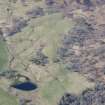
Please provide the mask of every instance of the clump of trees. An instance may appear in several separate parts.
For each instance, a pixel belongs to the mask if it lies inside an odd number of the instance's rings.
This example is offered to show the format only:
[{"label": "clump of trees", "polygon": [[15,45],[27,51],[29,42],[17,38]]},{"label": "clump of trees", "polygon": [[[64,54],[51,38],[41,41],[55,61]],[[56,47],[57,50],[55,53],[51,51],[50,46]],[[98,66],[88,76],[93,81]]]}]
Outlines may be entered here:
[{"label": "clump of trees", "polygon": [[96,83],[96,85],[94,89],[91,89],[89,88],[85,90],[79,95],[78,96],[70,93],[65,93],[64,96],[63,95],[58,105],[105,105],[105,84],[101,82],[97,82],[99,83]]}]

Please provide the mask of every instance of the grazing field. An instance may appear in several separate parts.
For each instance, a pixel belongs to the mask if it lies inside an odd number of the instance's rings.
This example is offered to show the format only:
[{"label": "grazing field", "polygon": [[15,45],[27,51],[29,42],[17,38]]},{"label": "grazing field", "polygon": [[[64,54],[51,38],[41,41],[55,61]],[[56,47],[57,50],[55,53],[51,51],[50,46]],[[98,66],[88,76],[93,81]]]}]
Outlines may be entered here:
[{"label": "grazing field", "polygon": [[0,40],[0,71],[3,69],[5,69],[7,65],[8,61],[8,53],[6,47],[6,43]]},{"label": "grazing field", "polygon": [[17,101],[16,97],[10,95],[6,92],[1,89],[0,90],[0,105],[19,105],[18,100]]},{"label": "grazing field", "polygon": [[[86,101],[86,105],[94,105],[90,102],[97,101],[95,105],[101,105],[100,102],[103,105],[105,98],[105,63],[104,65],[105,59],[105,28],[104,19],[103,13],[105,16],[105,4],[104,0],[43,0],[0,0],[0,105],[70,105],[85,105],[84,103],[80,104],[76,103],[75,99],[82,101]],[[35,91],[31,89],[28,92],[27,89],[22,89],[15,87],[28,82],[38,85]],[[97,100],[94,100],[94,97],[90,97],[94,94]],[[97,83],[103,82],[104,83],[101,85]],[[10,94],[14,94],[16,96],[11,96]],[[98,85],[96,90],[96,84]],[[8,92],[10,88],[12,90]],[[97,94],[98,90],[100,92]]]},{"label": "grazing field", "polygon": [[23,68],[23,66],[22,64],[26,65],[30,63],[29,60],[30,60],[32,56],[34,56],[37,50],[42,45],[44,46],[43,51],[44,54],[49,57],[49,60],[51,60],[56,57],[56,51],[59,46],[61,42],[62,34],[66,33],[66,32],[72,28],[75,23],[76,22],[73,22],[69,19],[64,19],[63,14],[59,13],[54,13],[56,14],[47,15],[34,20],[30,21],[29,25],[24,29],[23,30],[22,32],[18,33],[15,35],[11,37],[8,37],[8,42],[12,44],[10,44],[10,49],[12,54],[15,55],[14,66],[15,69],[19,69]]},{"label": "grazing field", "polygon": [[[26,74],[30,75],[30,78],[35,82],[37,81],[39,85],[38,94],[41,98],[39,101],[43,104],[40,105],[57,105],[57,103],[58,101],[65,92],[70,92],[78,94],[82,92],[84,90],[89,87],[93,87],[94,85],[95,84],[91,83],[84,77],[80,74],[78,73],[74,73],[67,70],[66,71],[65,65],[62,64],[64,63],[56,63],[52,62],[57,58],[57,51],[60,46],[61,46],[62,42],[62,37],[71,30],[75,24],[75,22],[71,20],[73,19],[64,18],[63,14],[61,13],[56,13],[48,15],[47,15],[34,20],[35,19],[31,20],[28,26],[21,31],[23,32],[18,33],[15,35],[11,37],[8,37],[8,41],[10,49],[10,51],[15,57],[14,61],[10,64],[12,64],[12,68],[18,70],[21,74],[28,75]],[[31,62],[32,57],[35,57],[35,55],[38,50],[38,49],[42,49],[42,53],[45,54],[48,58],[49,63],[44,67],[43,66],[39,66]]]},{"label": "grazing field", "polygon": [[67,71],[69,70],[64,69],[64,67],[60,65],[59,70],[57,70],[58,72],[54,75],[53,79],[45,83],[44,84],[41,88],[40,93],[43,99],[46,103],[46,104],[50,105],[48,104],[53,105],[57,105],[58,100],[60,99],[63,94],[65,94],[65,92],[72,93],[74,93],[78,95],[79,94],[84,90],[87,88],[92,88],[94,87],[94,83],[90,83],[87,79],[80,74],[79,73],[71,72]]}]

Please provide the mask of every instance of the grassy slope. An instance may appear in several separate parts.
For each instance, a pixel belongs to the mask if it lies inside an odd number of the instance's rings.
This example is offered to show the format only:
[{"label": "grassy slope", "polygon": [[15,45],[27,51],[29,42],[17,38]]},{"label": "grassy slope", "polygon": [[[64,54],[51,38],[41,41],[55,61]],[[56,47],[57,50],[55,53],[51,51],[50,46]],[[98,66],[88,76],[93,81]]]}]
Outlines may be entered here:
[{"label": "grassy slope", "polygon": [[9,95],[6,91],[5,93],[1,88],[0,91],[0,105],[19,105],[19,104],[14,96]]},{"label": "grassy slope", "polygon": [[5,69],[8,61],[8,55],[5,42],[1,41],[0,42],[0,70],[3,69]]},{"label": "grassy slope", "polygon": [[[49,15],[45,16],[31,21],[28,27],[27,27],[20,33],[14,36],[9,38],[9,42],[10,41],[12,45],[14,45],[16,49],[13,49],[15,54],[18,56],[16,56],[15,66],[14,67],[18,69],[23,70],[21,63],[21,62],[25,64],[26,66],[29,62],[29,59],[34,55],[36,50],[41,43],[46,45],[43,51],[48,57],[49,57],[50,61],[55,57],[56,57],[56,50],[59,46],[61,42],[61,35],[71,29],[74,24],[75,23],[70,20],[65,18],[65,20],[62,15],[63,14],[55,13],[57,14]],[[80,92],[88,87],[92,87],[93,85],[93,84],[88,82],[84,77],[79,74],[75,73],[71,73],[66,70],[65,69],[61,64],[57,64],[56,66],[52,63],[51,65],[50,63],[46,69],[52,74],[48,74],[50,77],[50,75],[52,76],[52,80],[48,81],[49,78],[47,77],[43,78],[43,74],[41,74],[41,76],[45,82],[41,85],[39,90],[39,94],[42,98],[41,102],[44,104],[53,105],[57,105],[55,104],[59,101],[58,100],[64,93],[65,92],[69,91],[70,92],[80,93]],[[36,73],[34,74],[34,71],[37,69],[33,67],[32,71],[35,76],[37,77]],[[37,70],[39,73],[41,68],[38,67]],[[32,30],[32,26],[34,26],[33,31]],[[41,71],[44,71],[44,68],[42,68],[43,70]],[[44,79],[47,78],[47,81]],[[24,51],[22,50],[27,49]],[[32,65],[35,66],[37,65]],[[19,56],[17,55],[19,54]],[[29,69],[28,71],[30,71]],[[78,86],[78,90],[77,88]],[[45,71],[46,73],[46,70]]]},{"label": "grassy slope", "polygon": [[[25,69],[24,68],[22,64],[23,62],[26,66],[29,62],[29,60],[31,57],[35,52],[35,50],[40,43],[41,42],[45,42],[46,46],[43,51],[50,59],[51,61],[55,56],[56,58],[56,51],[57,47],[59,47],[61,40],[60,40],[62,33],[64,33],[68,31],[73,26],[74,22],[70,21],[67,19],[63,19],[62,14],[57,13],[52,15],[47,15],[43,17],[39,18],[35,20],[33,19],[30,23],[28,27],[27,27],[21,32],[10,38],[9,39],[8,41],[10,41],[12,46],[14,46],[14,49],[11,49],[11,53],[13,50],[13,52],[16,56],[15,55],[16,58],[14,64],[14,69],[21,70]],[[71,73],[64,69],[65,68],[60,66],[62,65],[57,64],[57,68],[56,66],[52,64],[51,67],[48,67],[48,71],[51,72],[53,72],[54,78],[52,75],[52,80],[47,81],[43,84],[39,90],[39,94],[42,98],[42,100],[41,100],[44,105],[58,105],[55,103],[57,103],[59,99],[64,93],[64,92],[68,92],[79,93],[83,90],[88,87],[92,87],[94,85],[93,84],[88,82],[84,77],[77,73]],[[28,0],[30,1],[29,6],[24,7],[22,6],[19,1],[16,5],[14,4],[13,3],[12,8],[14,13],[13,14],[20,17],[20,16],[25,17],[25,15],[24,15],[27,10],[33,7],[33,2],[30,2],[33,0]],[[0,105],[18,105],[18,104],[15,98],[9,95],[5,92],[1,90],[0,91]],[[7,63],[7,54],[6,47],[5,43],[0,41],[0,69],[2,69],[4,68],[6,63]],[[1,14],[0,19],[1,19],[5,20],[7,16],[7,13],[5,8],[3,12],[0,13]],[[4,7],[7,8],[7,0],[6,0],[2,6],[4,8]],[[36,26],[34,28],[34,31],[32,31],[32,26]],[[55,68],[56,73],[53,71]],[[0,11],[3,11],[1,9],[3,8],[0,8]],[[2,0],[0,0],[1,3]],[[31,39],[32,41],[32,42],[30,41]],[[26,49],[25,51],[23,50]],[[34,68],[33,71],[35,70]]]},{"label": "grassy slope", "polygon": [[95,84],[88,82],[88,80],[80,74],[73,72],[68,71],[65,69],[64,69],[63,65],[62,68],[60,64],[59,67],[60,65],[59,70],[56,71],[59,71],[55,74],[53,79],[45,83],[44,84],[41,88],[40,91],[40,95],[41,93],[42,98],[46,104],[51,105],[56,105],[59,100],[61,97],[65,92],[69,92],[77,94],[81,93],[81,92],[87,88],[95,86],[93,85]]},{"label": "grassy slope", "polygon": [[[10,50],[15,52],[15,55],[19,55],[20,56],[15,56],[16,58],[16,63],[14,63],[18,65],[14,66],[16,67],[14,68],[21,69],[22,66],[21,63],[22,61],[26,66],[28,62],[28,61],[31,57],[34,53],[35,55],[35,49],[37,49],[39,45],[44,43],[46,44],[45,49],[42,51],[51,59],[53,59],[55,56],[56,50],[60,43],[60,39],[63,32],[64,33],[68,31],[74,23],[72,22],[70,21],[72,20],[67,19],[63,19],[63,18],[62,14],[58,13],[55,13],[55,14],[44,16],[40,18],[34,20],[30,22],[29,26],[24,29],[21,33],[19,33],[14,36],[10,38],[9,39],[10,42],[13,46],[14,44],[14,49],[12,49]],[[33,32],[32,29],[32,24],[34,27]],[[17,68],[20,64],[21,67],[19,68]],[[71,24],[68,23],[71,22]],[[25,51],[23,50],[26,49]]]}]

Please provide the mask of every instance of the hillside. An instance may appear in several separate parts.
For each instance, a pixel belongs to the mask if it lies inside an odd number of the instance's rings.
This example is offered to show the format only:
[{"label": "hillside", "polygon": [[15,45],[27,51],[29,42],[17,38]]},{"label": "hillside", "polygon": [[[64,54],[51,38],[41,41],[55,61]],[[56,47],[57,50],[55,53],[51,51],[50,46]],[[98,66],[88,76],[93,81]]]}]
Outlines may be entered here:
[{"label": "hillside", "polygon": [[[0,0],[0,85],[1,97],[5,97],[0,99],[0,103],[4,105],[104,105],[105,89],[104,90],[105,80],[105,63],[104,65],[105,57],[105,34],[104,30],[105,26],[104,20],[105,10],[105,0],[4,0]],[[4,99],[8,100],[6,103]],[[13,100],[10,99],[14,96]],[[22,84],[26,83],[25,86]],[[100,93],[102,95],[99,97]]]}]

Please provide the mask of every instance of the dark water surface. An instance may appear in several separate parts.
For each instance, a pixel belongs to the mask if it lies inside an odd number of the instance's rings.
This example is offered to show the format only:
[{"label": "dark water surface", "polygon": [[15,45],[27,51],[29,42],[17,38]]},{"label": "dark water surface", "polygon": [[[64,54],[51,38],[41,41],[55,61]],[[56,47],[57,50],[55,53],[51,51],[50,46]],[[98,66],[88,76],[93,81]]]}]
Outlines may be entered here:
[{"label": "dark water surface", "polygon": [[33,83],[29,82],[23,82],[25,83],[16,84],[11,86],[17,89],[19,89],[25,91],[29,91],[37,89],[37,85]]}]

